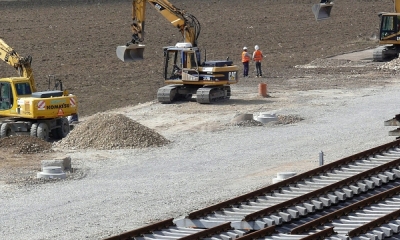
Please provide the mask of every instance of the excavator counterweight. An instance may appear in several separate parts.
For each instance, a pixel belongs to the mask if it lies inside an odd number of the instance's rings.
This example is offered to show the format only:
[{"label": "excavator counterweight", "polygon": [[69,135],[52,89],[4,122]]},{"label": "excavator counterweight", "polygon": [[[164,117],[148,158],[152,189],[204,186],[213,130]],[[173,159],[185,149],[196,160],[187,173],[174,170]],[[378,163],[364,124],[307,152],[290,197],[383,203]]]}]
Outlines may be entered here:
[{"label": "excavator counterweight", "polygon": [[126,46],[117,46],[116,52],[117,56],[121,61],[126,62],[138,61],[143,60],[143,56],[145,45],[138,44],[138,45],[135,44],[133,45],[134,44]]},{"label": "excavator counterweight", "polygon": [[333,7],[333,3],[329,1],[323,0],[318,4],[314,4],[312,7],[312,11],[314,14],[317,21],[321,20],[325,20],[329,18],[330,16],[331,11]]}]

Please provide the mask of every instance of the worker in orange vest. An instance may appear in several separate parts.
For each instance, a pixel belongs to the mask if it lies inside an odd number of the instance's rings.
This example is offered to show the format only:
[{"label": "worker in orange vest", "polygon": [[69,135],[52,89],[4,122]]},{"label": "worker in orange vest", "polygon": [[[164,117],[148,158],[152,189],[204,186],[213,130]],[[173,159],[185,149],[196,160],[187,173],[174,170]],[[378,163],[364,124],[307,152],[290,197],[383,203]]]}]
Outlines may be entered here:
[{"label": "worker in orange vest", "polygon": [[243,67],[244,67],[243,77],[248,77],[249,66],[249,62],[251,58],[251,56],[247,51],[247,47],[243,47],[242,58]]},{"label": "worker in orange vest", "polygon": [[262,77],[261,62],[263,58],[263,54],[262,53],[260,49],[259,51],[259,46],[257,45],[255,45],[255,52],[254,50],[252,58],[255,63],[256,67],[256,77]]}]

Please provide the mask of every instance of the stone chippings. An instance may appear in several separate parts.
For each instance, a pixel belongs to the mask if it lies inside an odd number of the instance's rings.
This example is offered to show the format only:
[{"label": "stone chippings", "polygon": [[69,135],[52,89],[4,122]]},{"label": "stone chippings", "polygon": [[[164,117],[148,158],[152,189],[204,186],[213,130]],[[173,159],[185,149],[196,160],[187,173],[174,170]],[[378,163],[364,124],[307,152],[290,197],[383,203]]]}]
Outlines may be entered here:
[{"label": "stone chippings", "polygon": [[281,124],[283,125],[296,123],[301,121],[305,119],[301,117],[296,115],[278,115],[277,117],[278,119],[277,124]]},{"label": "stone chippings", "polygon": [[168,144],[170,141],[155,131],[129,118],[122,114],[111,114],[99,113],[92,116],[75,126],[73,130],[67,135],[67,137],[54,144],[55,147],[85,149],[94,149],[107,150],[133,148],[159,147]]},{"label": "stone chippings", "polygon": [[245,120],[241,121],[232,123],[228,123],[227,126],[231,126],[244,127],[250,127],[259,126],[263,126],[264,124],[258,121],[254,120]]},{"label": "stone chippings", "polygon": [[13,136],[2,138],[0,138],[0,148],[4,148],[9,149],[14,153],[22,154],[43,153],[45,153],[52,152],[51,147],[52,149],[52,145],[51,143],[35,137],[27,136],[24,135],[20,136]]},{"label": "stone chippings", "polygon": [[273,121],[265,124],[255,120],[251,119],[244,118],[240,116],[233,119],[231,123],[225,124],[228,126],[248,127],[261,126],[265,126],[263,125],[269,126],[278,125],[282,125],[293,124],[301,121],[305,119],[297,115],[277,115],[277,121]]},{"label": "stone chippings", "polygon": [[400,60],[399,58],[395,58],[394,60],[387,62],[386,62],[382,65],[377,68],[380,70],[390,70],[399,71],[400,69]]}]

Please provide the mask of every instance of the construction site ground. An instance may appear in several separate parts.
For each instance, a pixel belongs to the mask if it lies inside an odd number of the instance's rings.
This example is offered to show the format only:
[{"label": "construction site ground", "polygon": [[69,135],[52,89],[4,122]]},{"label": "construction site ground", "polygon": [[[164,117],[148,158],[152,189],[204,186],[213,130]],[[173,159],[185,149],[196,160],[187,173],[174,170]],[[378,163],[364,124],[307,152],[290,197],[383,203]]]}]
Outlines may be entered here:
[{"label": "construction site ground", "polygon": [[[194,0],[182,0],[170,1],[175,5],[195,15],[201,23],[199,46],[207,51],[207,60],[222,60],[228,57],[243,70],[240,60],[243,45],[252,50],[257,43],[266,57],[263,63],[263,78],[255,78],[254,64],[250,64],[250,78],[241,78],[238,84],[232,86],[231,100],[203,106],[193,101],[166,105],[156,102],[157,89],[163,85],[162,70],[163,55],[162,48],[182,40],[177,30],[156,11],[148,6],[146,22],[145,50],[143,62],[123,63],[115,55],[116,46],[123,45],[130,40],[131,0],[98,0],[66,1],[39,0],[35,1],[0,1],[1,29],[0,36],[22,56],[29,55],[33,57],[32,65],[38,89],[43,90],[52,89],[53,83],[48,83],[48,76],[52,75],[63,81],[63,86],[79,98],[79,117],[82,121],[94,114],[104,112],[121,113],[166,136],[201,131],[220,131],[229,126],[236,115],[248,113],[269,112],[302,104],[302,98],[316,97],[320,94],[335,96],[338,90],[355,90],[387,86],[398,84],[397,72],[384,63],[372,62],[372,49],[377,46],[378,21],[377,12],[392,11],[392,1],[377,7],[376,1],[340,1],[333,7],[331,20],[316,22],[310,8],[316,1],[303,0],[251,1],[228,0],[199,2]],[[0,180],[4,183],[35,174],[40,168],[40,160],[52,158],[64,153],[52,149],[48,143],[30,138],[16,138],[0,141],[2,152],[0,159]],[[4,63],[0,77],[16,76],[17,72]],[[258,88],[259,83],[267,83],[268,97],[259,97]]]}]

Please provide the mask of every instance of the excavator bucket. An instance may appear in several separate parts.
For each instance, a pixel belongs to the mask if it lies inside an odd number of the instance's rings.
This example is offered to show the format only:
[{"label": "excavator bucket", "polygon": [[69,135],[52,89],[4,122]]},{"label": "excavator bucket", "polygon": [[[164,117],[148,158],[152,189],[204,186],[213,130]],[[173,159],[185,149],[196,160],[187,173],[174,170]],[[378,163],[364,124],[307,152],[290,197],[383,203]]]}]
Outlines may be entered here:
[{"label": "excavator bucket", "polygon": [[116,52],[117,56],[121,61],[126,62],[141,60],[143,60],[143,54],[145,45],[137,45],[131,44],[133,45],[125,46],[117,46]]},{"label": "excavator bucket", "polygon": [[330,13],[333,6],[333,3],[329,2],[331,3],[322,3],[316,4],[312,6],[312,10],[314,14],[317,21],[322,20],[328,19],[330,17]]}]

